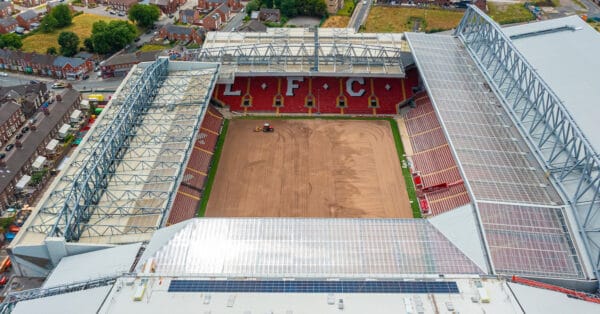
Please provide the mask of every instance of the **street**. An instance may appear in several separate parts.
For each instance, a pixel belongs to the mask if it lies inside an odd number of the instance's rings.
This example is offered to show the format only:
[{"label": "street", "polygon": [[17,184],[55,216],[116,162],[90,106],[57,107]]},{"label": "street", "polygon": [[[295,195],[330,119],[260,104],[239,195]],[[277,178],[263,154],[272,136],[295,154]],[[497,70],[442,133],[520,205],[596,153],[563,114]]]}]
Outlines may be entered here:
[{"label": "street", "polygon": [[231,18],[231,19],[221,30],[221,31],[228,32],[234,31],[236,30],[242,25],[244,17],[246,16],[246,12],[238,12],[235,16]]},{"label": "street", "polygon": [[357,4],[349,23],[348,27],[354,29],[357,33],[359,30],[361,25],[363,24],[367,17],[372,4],[373,0],[365,0],[363,1],[359,1]]}]

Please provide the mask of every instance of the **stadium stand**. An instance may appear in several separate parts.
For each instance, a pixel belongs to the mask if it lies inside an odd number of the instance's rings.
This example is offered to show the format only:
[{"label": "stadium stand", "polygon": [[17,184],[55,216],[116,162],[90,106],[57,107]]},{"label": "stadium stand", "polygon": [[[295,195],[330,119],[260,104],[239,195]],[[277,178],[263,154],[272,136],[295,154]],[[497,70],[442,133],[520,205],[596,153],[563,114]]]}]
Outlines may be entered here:
[{"label": "stadium stand", "polygon": [[271,76],[249,77],[236,77],[232,85],[220,84],[215,88],[213,99],[235,112],[244,112],[248,111],[257,112],[293,113],[356,114],[397,114],[398,106],[413,96],[412,88],[418,84],[418,74],[416,70],[408,70],[406,78],[373,78],[351,77],[279,77]]},{"label": "stadium stand", "polygon": [[206,177],[210,167],[214,150],[220,133],[223,121],[223,116],[214,107],[210,106],[209,107],[203,121],[195,143],[193,151],[186,166],[182,181],[179,186],[168,220],[168,224],[174,224],[195,217],[198,208],[200,203],[204,187]]},{"label": "stadium stand", "polygon": [[412,160],[412,172],[415,177],[415,184],[418,190],[421,208],[424,214],[436,215],[469,203],[470,200],[450,148],[447,142],[430,100],[426,92],[420,92],[414,95],[414,102],[416,106],[405,114],[404,120],[409,137],[413,155],[408,157]]}]

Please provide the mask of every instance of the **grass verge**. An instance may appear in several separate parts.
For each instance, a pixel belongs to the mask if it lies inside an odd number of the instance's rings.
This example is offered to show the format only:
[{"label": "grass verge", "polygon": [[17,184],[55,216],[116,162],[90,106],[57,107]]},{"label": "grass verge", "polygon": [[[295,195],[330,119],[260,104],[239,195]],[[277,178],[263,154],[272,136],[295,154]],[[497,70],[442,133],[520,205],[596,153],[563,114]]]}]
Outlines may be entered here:
[{"label": "grass verge", "polygon": [[452,29],[458,25],[465,12],[439,9],[427,9],[399,7],[382,7],[376,6],[371,9],[365,24],[365,32],[372,33],[413,31],[413,23],[416,19],[425,22],[420,24],[421,30],[427,32],[434,32]]},{"label": "grass verge", "polygon": [[507,24],[520,23],[530,21],[535,19],[534,15],[521,3],[509,4],[488,2],[489,13],[488,15],[495,21],[499,24]]},{"label": "grass verge", "polygon": [[[402,164],[406,162],[404,149],[397,123],[393,118],[381,117],[356,117],[334,116],[245,116],[241,117],[236,117],[236,119],[259,120],[287,120],[312,119],[335,120],[384,120],[389,121],[395,144],[405,183],[414,218],[422,218],[414,186],[412,181],[412,177],[408,168],[402,167]],[[215,151],[215,157],[217,154]],[[210,173],[209,175],[209,181],[210,179]]]},{"label": "grass verge", "polygon": [[208,174],[206,184],[204,189],[197,216],[200,217],[204,217],[206,209],[216,174],[218,167],[219,162],[222,151],[227,133],[229,123],[229,119],[225,119],[223,126],[216,145],[212,160],[212,164]]},{"label": "grass verge", "polygon": [[344,28],[348,27],[348,24],[350,20],[350,17],[344,16],[329,16],[321,26],[323,28]]},{"label": "grass verge", "polygon": [[59,51],[59,46],[57,40],[60,33],[66,31],[74,32],[79,38],[80,42],[80,47],[83,47],[84,39],[90,37],[92,31],[92,27],[94,23],[102,20],[108,22],[119,19],[85,13],[74,17],[73,20],[73,24],[67,27],[56,30],[50,33],[45,33],[39,32],[24,39],[21,50],[25,52],[35,52],[45,54],[49,47],[54,47]]},{"label": "grass verge", "polygon": [[354,0],[344,0],[344,4],[343,8],[339,10],[336,14],[340,16],[344,16],[348,17],[352,16],[356,4]]},{"label": "grass verge", "polygon": [[156,51],[168,49],[172,48],[169,46],[158,45],[152,44],[144,44],[139,50],[139,51],[144,52],[152,51]]}]

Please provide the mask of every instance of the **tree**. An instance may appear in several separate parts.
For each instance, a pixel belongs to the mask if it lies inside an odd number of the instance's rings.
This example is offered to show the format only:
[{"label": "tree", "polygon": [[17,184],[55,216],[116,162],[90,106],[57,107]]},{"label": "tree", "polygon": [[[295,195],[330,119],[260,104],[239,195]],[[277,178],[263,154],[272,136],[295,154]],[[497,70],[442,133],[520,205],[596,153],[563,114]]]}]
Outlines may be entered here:
[{"label": "tree", "polygon": [[280,10],[282,15],[287,17],[291,17],[296,16],[298,12],[297,9],[296,1],[294,0],[282,0],[281,2],[281,6]]},{"label": "tree", "polygon": [[7,33],[9,34],[0,35],[0,48],[9,48],[18,49],[22,47],[22,41],[20,36],[14,33]]},{"label": "tree", "polygon": [[57,49],[54,47],[50,47],[48,48],[47,49],[46,54],[55,55],[57,54]]},{"label": "tree", "polygon": [[64,4],[62,4],[55,6],[51,11],[50,15],[52,15],[57,21],[57,28],[60,28],[68,26],[72,24],[72,14],[70,9],[68,5]]},{"label": "tree", "polygon": [[248,3],[246,6],[246,11],[249,15],[252,11],[256,11],[259,10],[261,4],[259,0],[253,0],[249,2]]},{"label": "tree", "polygon": [[100,21],[93,24],[92,30],[92,34],[90,38],[93,47],[93,51],[100,54],[114,53],[123,48],[134,40],[137,35],[137,31],[134,25],[124,21],[112,21],[108,23]]},{"label": "tree", "polygon": [[79,42],[79,38],[75,33],[66,31],[68,32],[60,32],[58,39],[58,43],[60,46],[60,53],[65,56],[70,57],[76,54],[78,49]]},{"label": "tree", "polygon": [[160,15],[160,10],[156,5],[135,4],[129,9],[128,16],[129,20],[133,21],[139,26],[143,28],[148,28],[152,26],[159,19]]},{"label": "tree", "polygon": [[85,39],[84,40],[84,46],[87,51],[92,52],[94,51],[93,42],[91,39],[92,38],[87,38]]},{"label": "tree", "polygon": [[41,20],[40,25],[40,30],[44,33],[49,33],[53,31],[57,28],[58,24],[58,22],[55,17],[51,15],[47,15]]}]

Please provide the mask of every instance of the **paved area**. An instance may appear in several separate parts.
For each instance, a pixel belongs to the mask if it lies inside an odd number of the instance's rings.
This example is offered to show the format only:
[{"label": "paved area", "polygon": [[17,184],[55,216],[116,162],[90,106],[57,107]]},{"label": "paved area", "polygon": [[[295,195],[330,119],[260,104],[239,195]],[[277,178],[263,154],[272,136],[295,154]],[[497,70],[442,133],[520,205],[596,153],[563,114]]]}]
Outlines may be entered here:
[{"label": "paved area", "polygon": [[368,217],[412,218],[412,213],[389,121],[323,120],[280,120],[272,121],[275,133],[254,132],[254,127],[263,124],[262,120],[240,120],[231,120],[206,213],[207,217],[327,217],[331,218]]},{"label": "paved area", "polygon": [[367,17],[370,10],[371,5],[373,4],[373,0],[365,0],[361,1],[359,0],[355,8],[352,16],[349,23],[348,27],[354,29],[358,31],[361,25],[365,22]]},{"label": "paved area", "polygon": [[288,20],[287,25],[294,25],[298,27],[309,27],[318,26],[320,22],[320,19],[315,17],[302,16],[298,16]]}]

